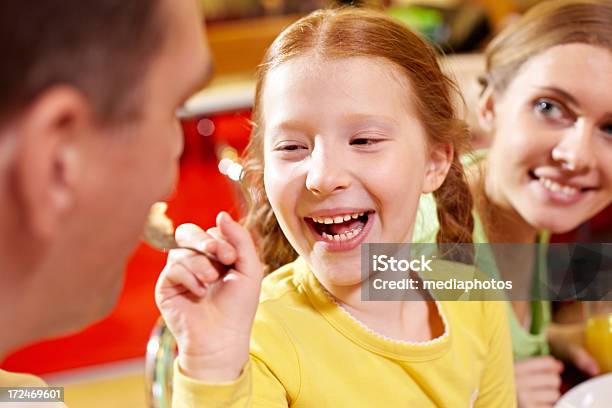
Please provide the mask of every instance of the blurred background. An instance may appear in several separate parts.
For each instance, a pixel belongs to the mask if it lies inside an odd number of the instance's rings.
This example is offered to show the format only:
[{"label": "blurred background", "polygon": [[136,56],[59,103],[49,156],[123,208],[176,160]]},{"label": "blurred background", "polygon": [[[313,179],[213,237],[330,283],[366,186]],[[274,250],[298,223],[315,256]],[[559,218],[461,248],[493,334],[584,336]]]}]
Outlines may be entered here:
[{"label": "blurred background", "polygon": [[[488,139],[478,128],[469,107],[474,105],[480,89],[476,78],[483,71],[484,63],[479,53],[493,35],[538,0],[388,0],[340,1],[318,0],[200,0],[206,15],[208,36],[215,62],[215,77],[210,86],[193,97],[181,112],[186,142],[181,164],[181,176],[174,198],[170,201],[168,214],[176,223],[193,222],[205,227],[213,224],[218,210],[229,210],[236,216],[240,216],[240,202],[237,188],[231,180],[219,172],[218,163],[223,158],[235,158],[247,144],[250,130],[249,119],[254,88],[253,73],[267,47],[282,29],[309,11],[334,4],[381,8],[425,35],[447,53],[444,63],[456,78],[465,95],[468,108],[464,115],[472,127],[474,147],[486,147]],[[39,374],[52,385],[66,386],[66,402],[71,407],[147,407],[143,376],[145,351],[151,331],[159,315],[153,297],[155,283],[166,256],[143,245],[137,249],[128,266],[127,277],[121,300],[112,314],[104,320],[75,335],[31,345],[14,353],[0,363],[1,369]],[[590,222],[569,234],[553,238],[557,241],[610,241],[612,215],[609,208]],[[569,305],[561,310],[559,318],[568,321],[576,318],[576,313],[564,312],[573,306]]]}]

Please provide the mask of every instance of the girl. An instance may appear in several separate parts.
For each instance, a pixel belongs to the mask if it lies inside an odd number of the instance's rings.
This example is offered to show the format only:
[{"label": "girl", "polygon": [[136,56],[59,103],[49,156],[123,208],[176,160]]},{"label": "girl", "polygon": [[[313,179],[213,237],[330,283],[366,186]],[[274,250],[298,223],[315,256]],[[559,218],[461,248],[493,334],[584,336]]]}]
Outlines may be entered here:
[{"label": "girl", "polygon": [[[609,205],[612,200],[612,94],[604,90],[612,89],[612,3],[607,0],[556,0],[537,5],[493,40],[486,50],[487,69],[479,110],[480,124],[493,135],[491,148],[468,159],[468,180],[475,199],[475,230],[473,240],[480,243],[533,243],[546,241],[549,233],[562,233],[573,229]],[[549,356],[549,342],[554,353],[591,375],[598,374],[597,364],[576,341],[581,339],[581,333],[550,325],[549,303],[543,302],[512,302],[509,315],[515,357],[519,406],[552,405],[559,397],[561,364]],[[424,198],[420,206],[423,222],[417,221],[414,242],[431,242],[438,228],[432,220],[436,205],[432,198]],[[532,270],[531,265],[514,258],[511,267],[517,270]]]},{"label": "girl", "polygon": [[440,241],[465,242],[471,235],[471,199],[458,158],[468,138],[465,124],[456,118],[452,105],[453,83],[441,73],[433,49],[402,25],[379,13],[347,9],[314,12],[286,29],[271,46],[258,73],[252,140],[247,152],[247,181],[252,200],[246,223],[255,231],[265,266],[278,269],[261,282],[263,270],[249,233],[224,212],[217,217],[217,226],[205,232],[193,225],[181,225],[175,235],[179,242],[208,250],[233,269],[221,277],[206,258],[182,251],[172,251],[155,291],[158,305],[177,341],[179,352],[175,369],[174,406],[350,407],[395,406],[500,406],[515,406],[509,336],[503,303],[399,301],[365,302],[361,300],[360,244],[368,242],[410,242],[420,193],[434,192],[441,213]]}]

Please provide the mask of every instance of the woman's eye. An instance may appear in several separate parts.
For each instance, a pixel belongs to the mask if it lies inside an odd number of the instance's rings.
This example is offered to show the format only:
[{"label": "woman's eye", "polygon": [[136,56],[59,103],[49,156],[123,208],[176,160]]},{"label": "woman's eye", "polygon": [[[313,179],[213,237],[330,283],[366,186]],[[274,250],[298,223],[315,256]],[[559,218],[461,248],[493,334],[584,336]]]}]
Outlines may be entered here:
[{"label": "woman's eye", "polygon": [[606,124],[605,124],[601,127],[602,131],[608,135],[612,136],[612,123],[608,123]]},{"label": "woman's eye", "polygon": [[546,99],[540,99],[535,102],[534,109],[540,114],[549,118],[556,119],[560,119],[567,116],[565,109],[558,104],[550,100]]}]

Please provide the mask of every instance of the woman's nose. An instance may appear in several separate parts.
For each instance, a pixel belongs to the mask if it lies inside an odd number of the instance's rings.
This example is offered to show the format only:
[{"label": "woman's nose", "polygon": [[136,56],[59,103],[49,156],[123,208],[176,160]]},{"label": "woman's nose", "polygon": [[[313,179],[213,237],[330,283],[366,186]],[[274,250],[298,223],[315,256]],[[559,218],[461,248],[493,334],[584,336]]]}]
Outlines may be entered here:
[{"label": "woman's nose", "polygon": [[337,152],[334,153],[331,148],[328,148],[316,146],[313,150],[309,159],[306,181],[306,188],[315,195],[328,195],[338,191],[347,189],[350,185],[351,181],[350,174],[347,170],[345,160],[343,160],[341,153]]},{"label": "woman's nose", "polygon": [[575,126],[567,131],[559,142],[552,151],[552,156],[553,160],[561,165],[564,170],[579,172],[587,170],[593,166],[595,161],[595,157],[592,144],[592,138],[595,126],[583,120],[576,121]]}]

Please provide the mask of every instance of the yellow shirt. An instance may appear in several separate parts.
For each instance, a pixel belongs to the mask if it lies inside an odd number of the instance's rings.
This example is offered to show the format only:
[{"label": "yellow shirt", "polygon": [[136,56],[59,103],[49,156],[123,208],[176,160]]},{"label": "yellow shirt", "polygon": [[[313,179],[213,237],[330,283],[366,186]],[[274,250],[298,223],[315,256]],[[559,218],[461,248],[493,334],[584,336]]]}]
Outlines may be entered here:
[{"label": "yellow shirt", "polygon": [[446,328],[443,336],[425,343],[412,343],[393,340],[373,332],[353,318],[333,301],[310,271],[306,262],[299,258],[265,278],[252,336],[250,360],[237,381],[221,384],[209,384],[191,379],[181,373],[179,367],[175,364],[173,407],[411,407],[516,407],[510,339],[504,302],[438,302]]}]

